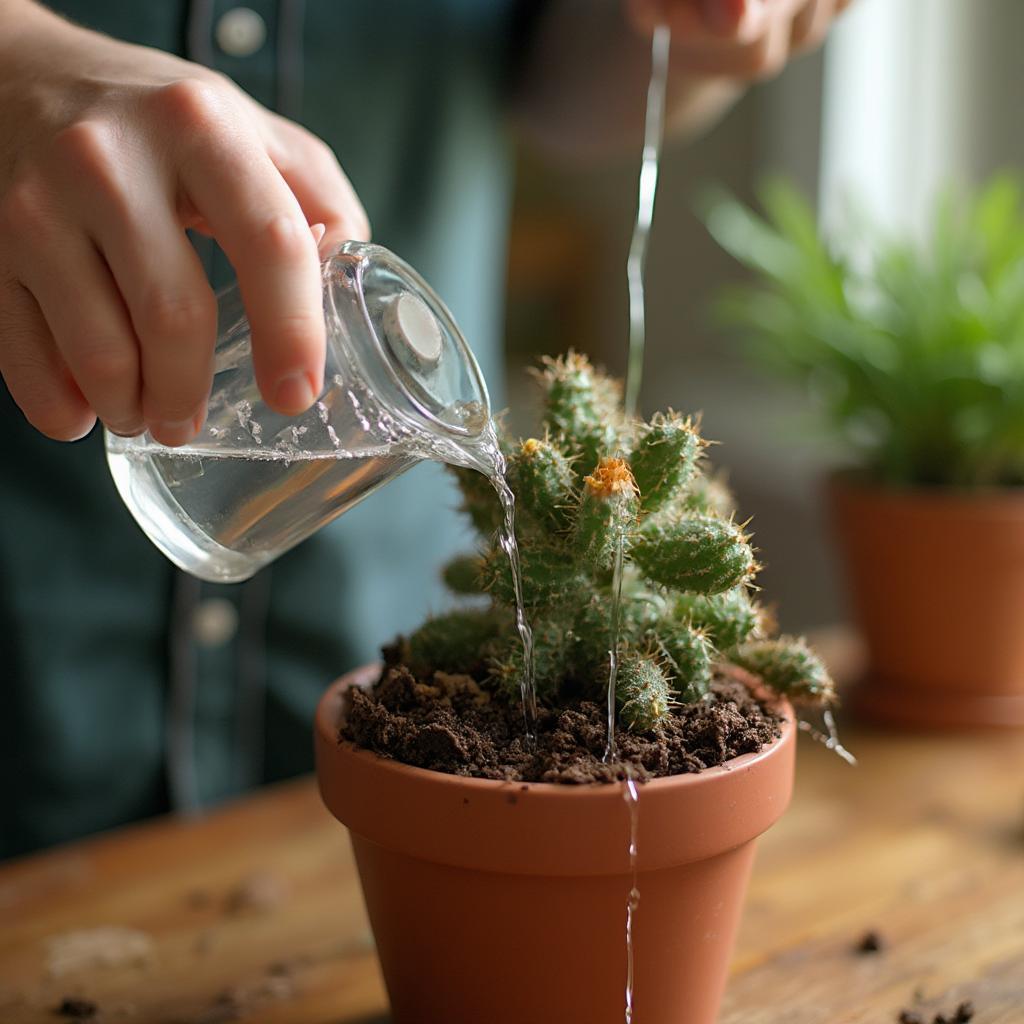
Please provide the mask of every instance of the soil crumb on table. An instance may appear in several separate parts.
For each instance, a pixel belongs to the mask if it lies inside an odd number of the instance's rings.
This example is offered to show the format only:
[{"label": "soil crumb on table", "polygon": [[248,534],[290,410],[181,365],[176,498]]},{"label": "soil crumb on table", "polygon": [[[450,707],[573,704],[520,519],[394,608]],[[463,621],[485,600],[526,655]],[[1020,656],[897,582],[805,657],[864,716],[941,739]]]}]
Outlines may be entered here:
[{"label": "soil crumb on table", "polygon": [[[969,1000],[960,1003],[951,1014],[936,1013],[931,1020],[930,1024],[969,1024],[974,1019],[975,1013],[974,1005]],[[901,1011],[897,1019],[898,1024],[929,1024],[928,1020],[927,1017],[916,1011],[906,1009]]]},{"label": "soil crumb on table", "polygon": [[219,993],[208,1007],[194,1020],[193,1024],[223,1024],[242,1019],[260,1011],[275,1002],[286,1002],[296,996],[297,988],[290,975],[268,970],[264,975],[236,985]]},{"label": "soil crumb on table", "polygon": [[65,997],[54,1011],[55,1015],[66,1019],[89,1020],[96,1017],[98,1010],[97,1004],[87,999],[71,997]]},{"label": "soil crumb on table", "polygon": [[406,764],[452,774],[509,781],[579,784],[620,780],[627,764],[633,777],[641,780],[700,771],[761,749],[780,735],[781,718],[751,692],[754,678],[731,668],[718,674],[705,701],[676,708],[667,720],[648,733],[616,732],[619,762],[607,765],[602,759],[607,741],[606,708],[587,700],[567,709],[539,709],[535,749],[525,744],[521,708],[492,695],[470,676],[436,673],[430,681],[415,678],[403,665],[389,665],[371,690],[351,689],[341,738]]},{"label": "soil crumb on table", "polygon": [[[948,1018],[948,1024],[968,1024],[973,1020],[975,1013],[973,1004],[968,1001],[964,1001],[958,1006],[952,1017]],[[934,1024],[946,1024],[941,1015],[937,1015]]]},{"label": "soil crumb on table", "polygon": [[877,930],[868,930],[861,938],[855,947],[855,952],[864,955],[869,955],[885,951],[886,944],[882,935]]},{"label": "soil crumb on table", "polygon": [[236,914],[248,911],[260,913],[268,913],[278,910],[288,901],[289,889],[287,882],[279,876],[270,872],[255,872],[243,879],[228,892],[225,902],[225,913]]}]

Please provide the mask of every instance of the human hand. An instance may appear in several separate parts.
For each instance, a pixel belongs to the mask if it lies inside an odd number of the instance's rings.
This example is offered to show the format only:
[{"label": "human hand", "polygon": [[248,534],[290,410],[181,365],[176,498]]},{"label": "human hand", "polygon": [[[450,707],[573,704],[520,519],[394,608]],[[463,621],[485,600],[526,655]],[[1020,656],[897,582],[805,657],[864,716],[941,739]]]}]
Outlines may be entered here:
[{"label": "human hand", "polygon": [[771,77],[781,71],[790,57],[820,45],[836,16],[851,0],[624,0],[627,17],[637,31],[649,35],[658,24],[670,27],[672,39],[672,65],[675,70],[694,75],[747,80]]},{"label": "human hand", "polygon": [[0,370],[15,401],[35,428],[57,440],[83,437],[98,419],[119,434],[134,435],[148,428],[159,442],[180,446],[202,426],[212,376],[216,321],[216,301],[184,229],[193,228],[214,236],[235,268],[252,329],[254,369],[261,392],[272,408],[291,416],[308,408],[322,389],[325,344],[317,243],[324,232],[324,245],[370,237],[365,213],[330,149],[311,133],[260,106],[215,72],[151,49],[128,45],[68,24],[30,2],[0,2]]}]

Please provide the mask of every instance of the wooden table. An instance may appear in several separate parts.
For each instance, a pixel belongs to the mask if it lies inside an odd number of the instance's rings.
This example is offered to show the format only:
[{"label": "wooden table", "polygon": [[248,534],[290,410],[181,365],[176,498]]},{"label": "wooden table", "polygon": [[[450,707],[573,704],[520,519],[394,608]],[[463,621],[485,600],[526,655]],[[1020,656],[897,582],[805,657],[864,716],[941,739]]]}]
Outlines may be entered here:
[{"label": "wooden table", "polygon": [[[922,737],[847,729],[845,738],[861,760],[856,769],[802,736],[795,803],[779,825],[762,840],[721,1024],[886,1024],[904,1008],[916,1008],[927,1022],[969,998],[976,1006],[975,1024],[1024,1023],[1024,735]],[[138,1021],[147,1024],[211,1024],[238,1019],[267,1024],[385,1024],[386,1002],[346,836],[321,807],[312,780],[305,779],[264,792],[196,821],[160,820],[0,867],[0,1022],[55,1022],[53,1008],[66,996],[94,999],[104,1021]],[[153,945],[125,964],[120,947],[107,951],[111,964],[76,971],[57,958],[54,936],[102,926],[128,926]],[[875,955],[855,952],[862,935],[877,930],[885,947]]]}]

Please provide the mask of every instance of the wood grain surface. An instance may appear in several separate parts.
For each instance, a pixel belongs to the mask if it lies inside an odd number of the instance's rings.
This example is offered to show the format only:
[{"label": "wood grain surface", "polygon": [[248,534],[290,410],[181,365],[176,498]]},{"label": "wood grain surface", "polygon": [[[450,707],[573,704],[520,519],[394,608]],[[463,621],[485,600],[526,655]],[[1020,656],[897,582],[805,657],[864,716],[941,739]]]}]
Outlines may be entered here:
[{"label": "wood grain surface", "polygon": [[[795,801],[781,823],[762,839],[721,1024],[886,1024],[907,1007],[928,1023],[966,999],[975,1004],[974,1024],[1024,1024],[1024,735],[1012,734],[917,736],[847,729],[844,738],[861,760],[855,769],[803,736]],[[0,866],[0,1023],[51,1024],[61,1000],[75,996],[96,1002],[99,1020],[171,1024],[210,1024],[241,1019],[259,1024],[386,1024],[387,1006],[346,835],[321,807],[313,781],[306,779],[265,791],[196,821],[159,820]],[[108,962],[75,968],[66,958],[69,933],[87,945],[109,927],[136,929],[151,949],[126,961],[118,942],[99,944],[95,954]],[[875,954],[858,953],[855,946],[869,929],[878,932],[885,947]]]}]

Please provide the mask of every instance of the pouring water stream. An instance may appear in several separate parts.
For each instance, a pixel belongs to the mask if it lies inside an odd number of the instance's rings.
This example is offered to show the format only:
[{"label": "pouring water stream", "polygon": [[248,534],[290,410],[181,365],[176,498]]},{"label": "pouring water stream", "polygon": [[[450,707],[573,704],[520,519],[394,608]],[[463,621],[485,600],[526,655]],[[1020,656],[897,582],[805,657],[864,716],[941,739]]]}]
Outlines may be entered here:
[{"label": "pouring water stream", "polygon": [[[656,27],[652,38],[650,79],[648,85],[636,215],[626,266],[629,301],[629,340],[625,397],[625,411],[628,418],[635,414],[642,378],[646,337],[645,320],[645,270],[650,229],[652,224],[664,130],[665,101],[669,63],[670,31],[666,25]],[[615,734],[615,694],[618,664],[618,647],[623,555],[623,541],[620,537],[616,545],[610,618],[610,632],[608,701],[608,734],[604,760],[611,764],[617,757]]]},{"label": "pouring water stream", "polygon": [[[670,31],[666,25],[656,27],[652,38],[650,79],[648,85],[643,146],[639,178],[637,212],[626,267],[629,302],[629,342],[625,396],[626,417],[635,415],[642,378],[646,335],[645,324],[645,270],[649,235],[653,217],[664,129],[664,113],[669,61]],[[638,886],[638,847],[639,791],[627,768],[623,791],[629,814],[629,858],[631,881],[626,907],[626,949],[625,1024],[633,1024],[634,1006],[634,924],[640,897]],[[617,757],[615,734],[616,693],[624,540],[620,535],[615,548],[610,620],[609,676],[607,697],[608,733],[604,760],[611,764]]]}]

